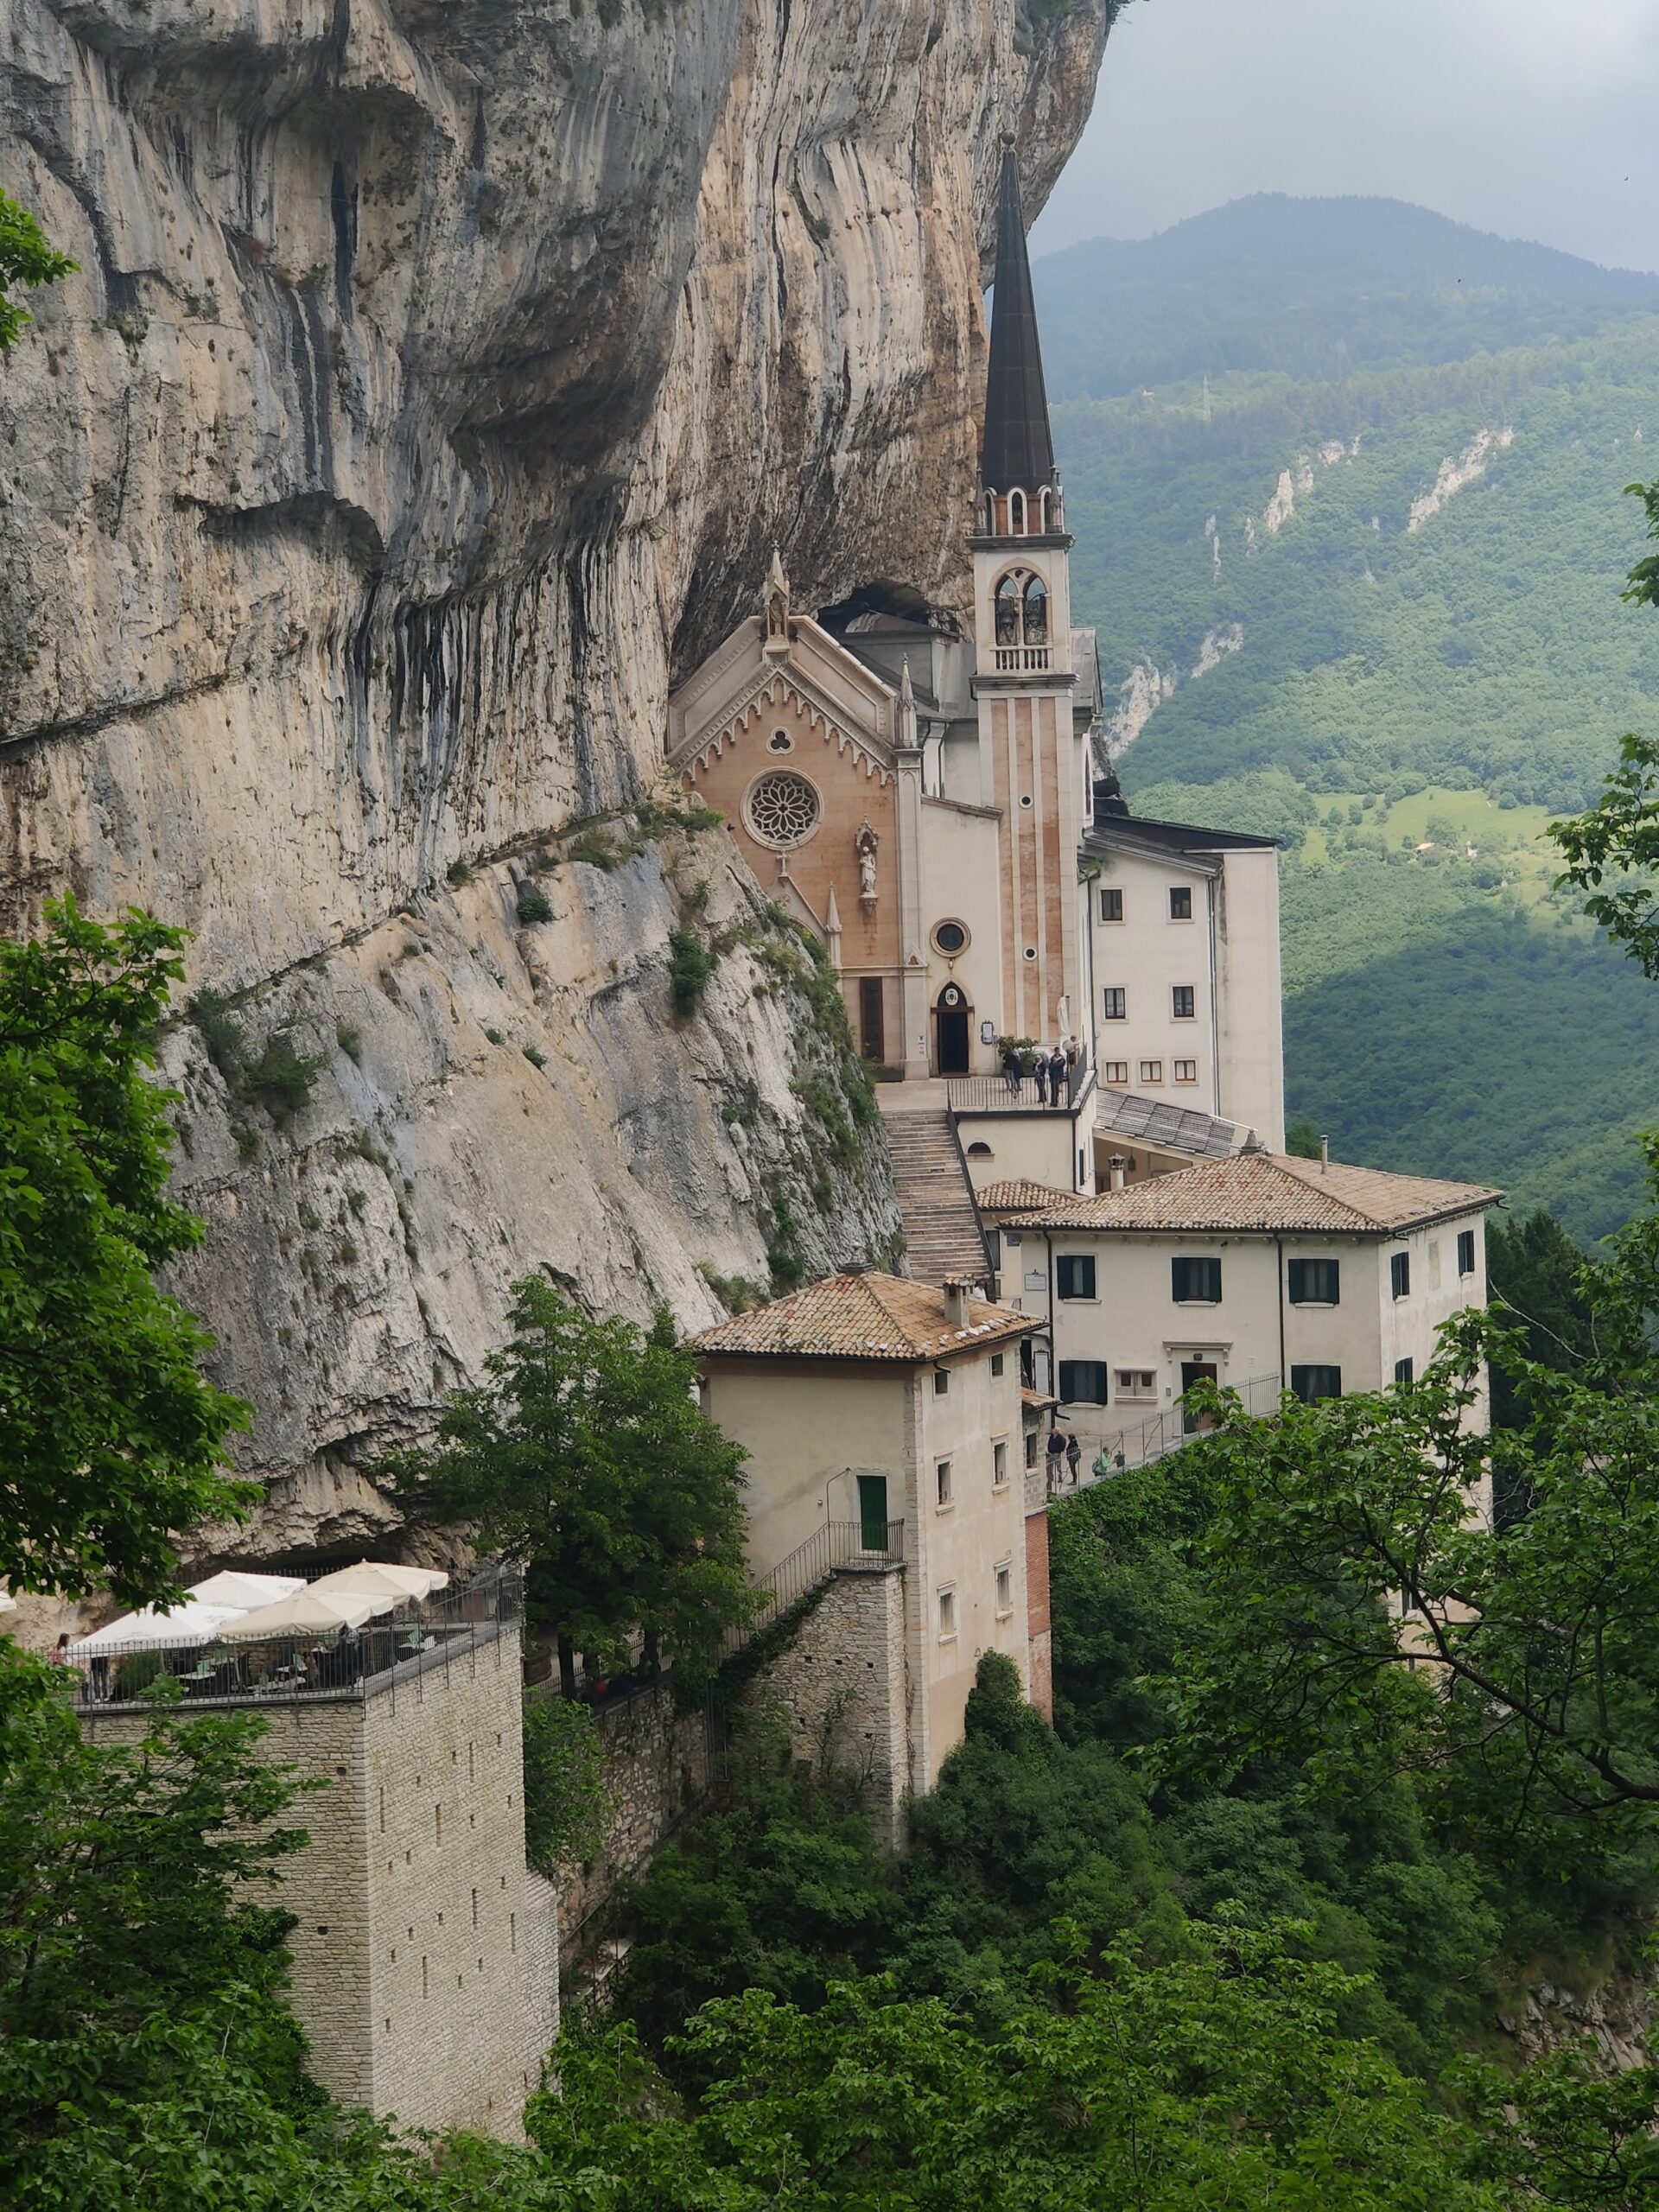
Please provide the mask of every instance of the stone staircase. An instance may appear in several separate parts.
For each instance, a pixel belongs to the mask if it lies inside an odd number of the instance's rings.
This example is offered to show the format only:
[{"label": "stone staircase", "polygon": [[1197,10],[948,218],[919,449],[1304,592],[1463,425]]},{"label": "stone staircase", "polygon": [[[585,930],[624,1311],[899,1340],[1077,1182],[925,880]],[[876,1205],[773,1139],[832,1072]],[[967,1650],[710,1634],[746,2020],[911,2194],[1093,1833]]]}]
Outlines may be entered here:
[{"label": "stone staircase", "polygon": [[956,1145],[950,1116],[945,1110],[891,1112],[885,1116],[895,1185],[906,1236],[909,1272],[914,1279],[937,1284],[952,1277],[984,1282],[988,1268],[970,1185]]}]

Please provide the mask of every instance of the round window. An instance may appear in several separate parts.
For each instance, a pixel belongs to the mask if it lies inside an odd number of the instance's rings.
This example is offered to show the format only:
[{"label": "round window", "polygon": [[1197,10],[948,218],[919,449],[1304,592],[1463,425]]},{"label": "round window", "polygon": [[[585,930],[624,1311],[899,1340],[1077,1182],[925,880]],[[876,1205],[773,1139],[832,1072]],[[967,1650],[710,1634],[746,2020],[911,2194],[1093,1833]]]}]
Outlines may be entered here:
[{"label": "round window", "polygon": [[1030,809],[1033,803],[1031,794],[1020,795],[1020,804],[1022,809]]},{"label": "round window", "polygon": [[1027,962],[1034,962],[1038,957],[1036,946],[1027,945],[1024,950],[1023,957]]},{"label": "round window", "polygon": [[968,932],[963,925],[955,920],[944,920],[937,925],[933,932],[933,943],[939,951],[948,957],[954,957],[965,948],[969,941]]},{"label": "round window", "polygon": [[768,741],[768,749],[777,754],[792,751],[792,741],[786,731],[780,728],[773,733]]},{"label": "round window", "polygon": [[806,779],[793,772],[779,770],[764,773],[751,788],[744,805],[747,825],[758,841],[777,850],[785,850],[802,843],[817,831],[822,813],[818,792]]}]

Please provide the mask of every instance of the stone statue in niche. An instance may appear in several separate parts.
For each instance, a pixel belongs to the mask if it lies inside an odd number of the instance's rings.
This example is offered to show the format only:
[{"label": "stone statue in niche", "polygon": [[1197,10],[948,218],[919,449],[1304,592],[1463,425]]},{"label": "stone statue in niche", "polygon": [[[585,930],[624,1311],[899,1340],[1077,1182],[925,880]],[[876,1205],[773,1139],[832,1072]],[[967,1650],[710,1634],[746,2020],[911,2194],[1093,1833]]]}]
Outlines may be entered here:
[{"label": "stone statue in niche", "polygon": [[880,840],[872,825],[866,820],[855,835],[855,848],[859,864],[861,905],[873,907],[877,899],[877,855]]}]

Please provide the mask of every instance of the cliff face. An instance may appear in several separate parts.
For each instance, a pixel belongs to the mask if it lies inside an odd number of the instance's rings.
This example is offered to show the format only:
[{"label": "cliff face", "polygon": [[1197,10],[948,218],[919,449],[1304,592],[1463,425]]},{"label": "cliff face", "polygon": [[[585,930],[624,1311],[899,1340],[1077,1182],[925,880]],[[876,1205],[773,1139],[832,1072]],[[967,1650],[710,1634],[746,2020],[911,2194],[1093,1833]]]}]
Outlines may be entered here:
[{"label": "cliff face", "polygon": [[[527,854],[578,819],[636,805],[658,776],[667,684],[751,605],[775,540],[805,605],[886,577],[957,598],[982,353],[979,298],[1002,118],[1018,127],[1030,207],[1039,205],[1086,116],[1104,34],[1104,0],[1028,26],[1008,0],[13,0],[0,108],[0,176],[84,272],[34,302],[39,325],[0,374],[0,753],[6,927],[28,926],[44,893],[71,884],[95,912],[138,901],[191,928],[193,981],[230,995],[251,1049],[281,1033],[325,1065],[288,1121],[232,1099],[193,1027],[172,1038],[186,1188],[213,1225],[181,1287],[223,1338],[225,1375],[257,1403],[248,1463],[274,1483],[270,1541],[345,1535],[377,1504],[351,1469],[388,1435],[406,1432],[497,1336],[512,1274],[549,1264],[608,1306],[640,1315],[664,1295],[688,1323],[720,1310],[697,1268],[763,1279],[780,1236],[810,1268],[874,1255],[896,1226],[879,1142],[860,1173],[835,1154],[805,1099],[826,1049],[722,832],[660,829],[612,870],[569,861],[539,877],[555,918],[520,930],[514,905]],[[690,915],[730,945],[694,1019],[669,1022],[668,929]]]}]

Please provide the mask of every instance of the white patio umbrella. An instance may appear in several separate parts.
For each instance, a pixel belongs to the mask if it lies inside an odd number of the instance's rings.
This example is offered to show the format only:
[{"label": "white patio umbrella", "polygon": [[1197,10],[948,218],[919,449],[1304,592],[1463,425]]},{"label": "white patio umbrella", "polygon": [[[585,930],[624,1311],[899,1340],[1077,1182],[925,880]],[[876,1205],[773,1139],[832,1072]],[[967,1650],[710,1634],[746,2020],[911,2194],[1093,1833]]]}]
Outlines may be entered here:
[{"label": "white patio umbrella", "polygon": [[212,1640],[240,1616],[240,1609],[207,1605],[190,1599],[165,1611],[153,1607],[120,1617],[70,1646],[71,1656],[132,1648],[191,1648]]},{"label": "white patio umbrella", "polygon": [[338,1591],[326,1592],[311,1585],[293,1595],[233,1618],[222,1632],[227,1641],[330,1632],[344,1628],[357,1629],[376,1613],[391,1611],[397,1599]]},{"label": "white patio umbrella", "polygon": [[197,1602],[245,1611],[292,1595],[306,1587],[303,1577],[226,1569],[190,1587],[188,1595]]},{"label": "white patio umbrella", "polygon": [[399,1602],[423,1598],[448,1585],[448,1574],[440,1570],[365,1560],[334,1571],[310,1585],[315,1591],[361,1592],[378,1596],[395,1593]]}]

